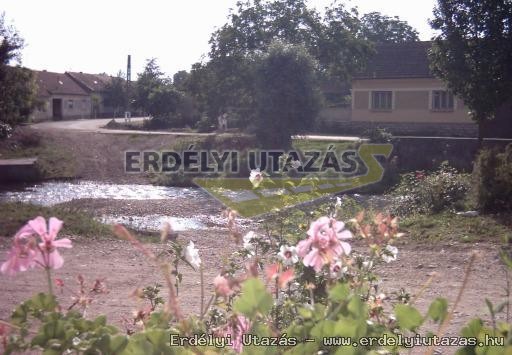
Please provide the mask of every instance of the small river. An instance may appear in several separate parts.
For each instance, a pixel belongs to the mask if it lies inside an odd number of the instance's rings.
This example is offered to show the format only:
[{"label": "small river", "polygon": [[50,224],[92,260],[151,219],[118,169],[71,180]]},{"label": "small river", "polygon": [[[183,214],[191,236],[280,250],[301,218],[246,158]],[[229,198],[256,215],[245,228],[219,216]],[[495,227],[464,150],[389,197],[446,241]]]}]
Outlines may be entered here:
[{"label": "small river", "polygon": [[[197,188],[172,187],[130,184],[112,184],[89,181],[65,182],[53,181],[37,184],[13,185],[3,186],[0,191],[0,201],[29,203],[49,207],[79,199],[140,200],[148,201],[155,200],[167,200],[181,198],[201,201],[205,203],[213,202],[211,196]],[[106,223],[121,223],[140,230],[158,231],[165,222],[169,222],[175,231],[198,229],[206,229],[208,225],[220,221],[212,216],[201,215],[188,218],[184,217],[172,217],[152,213],[141,216],[104,215],[95,217],[100,221]]]},{"label": "small river", "polygon": [[[35,184],[0,186],[0,201],[19,202],[30,203],[49,207],[79,199],[107,200],[134,200],[145,201],[186,199],[188,201],[197,201],[202,207],[216,203],[210,195],[198,188],[175,187],[129,184],[113,184],[90,181],[75,181],[71,182],[54,181]],[[138,230],[159,231],[165,222],[169,222],[175,231],[193,230],[224,226],[225,221],[217,215],[199,214],[193,210],[185,217],[172,217],[161,214],[156,214],[149,211],[143,214],[126,216],[118,213],[100,215],[94,218],[105,223],[120,223]],[[364,205],[371,204],[380,209],[389,202],[389,197],[377,195],[368,195],[350,194],[349,196]],[[250,220],[241,219],[242,224],[251,224]]]}]

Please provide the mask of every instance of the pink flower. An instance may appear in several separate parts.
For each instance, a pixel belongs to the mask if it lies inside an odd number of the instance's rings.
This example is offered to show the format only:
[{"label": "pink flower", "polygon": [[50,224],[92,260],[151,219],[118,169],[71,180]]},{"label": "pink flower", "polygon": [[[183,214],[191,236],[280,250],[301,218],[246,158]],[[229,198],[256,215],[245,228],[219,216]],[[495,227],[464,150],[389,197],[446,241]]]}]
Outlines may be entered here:
[{"label": "pink flower", "polygon": [[289,282],[293,280],[295,276],[294,274],[294,270],[291,268],[281,272],[280,271],[281,266],[277,263],[267,266],[265,272],[268,280],[271,281],[277,280],[277,285],[278,283],[279,288],[285,288]]},{"label": "pink flower", "polygon": [[35,262],[34,260],[36,255],[34,239],[29,239],[33,233],[32,228],[27,224],[18,231],[14,237],[13,245],[8,254],[8,258],[1,266],[0,271],[5,274],[12,276],[19,272],[25,271],[35,266]]},{"label": "pink flower", "polygon": [[329,264],[343,254],[348,255],[351,250],[351,246],[345,240],[352,238],[351,232],[344,229],[344,223],[328,217],[322,217],[312,223],[307,233],[308,238],[299,242],[297,246],[297,254],[303,258],[303,262],[305,266],[310,266],[314,268],[316,272],[320,271],[324,265]]},{"label": "pink flower", "polygon": [[219,275],[215,277],[214,281],[214,285],[216,294],[222,296],[226,297],[230,296],[234,292],[232,288],[230,287],[230,283],[228,279],[221,275]]},{"label": "pink flower", "polygon": [[34,233],[40,236],[41,240],[39,244],[39,249],[42,251],[36,255],[36,261],[40,266],[54,269],[58,269],[63,265],[64,261],[57,248],[72,248],[71,242],[68,238],[64,238],[57,240],[55,239],[62,226],[63,222],[55,217],[51,217],[49,220],[48,229],[44,217],[38,217],[28,222],[28,225],[33,229]]},{"label": "pink flower", "polygon": [[243,349],[243,335],[248,333],[251,327],[250,321],[243,316],[239,315],[231,319],[227,327],[224,332],[224,336],[231,336],[231,342],[232,346],[236,353],[241,353]]},{"label": "pink flower", "polygon": [[[56,241],[56,237],[62,226],[62,222],[55,217],[50,218],[48,228],[44,217],[37,217],[29,222],[18,231],[14,237],[13,246],[8,254],[8,258],[2,265],[0,269],[1,272],[9,275],[13,275],[21,271],[25,271],[37,265],[44,268],[60,268],[63,264],[63,259],[56,248],[71,248],[71,242],[67,237]],[[40,236],[41,241],[38,244],[34,236]]]}]

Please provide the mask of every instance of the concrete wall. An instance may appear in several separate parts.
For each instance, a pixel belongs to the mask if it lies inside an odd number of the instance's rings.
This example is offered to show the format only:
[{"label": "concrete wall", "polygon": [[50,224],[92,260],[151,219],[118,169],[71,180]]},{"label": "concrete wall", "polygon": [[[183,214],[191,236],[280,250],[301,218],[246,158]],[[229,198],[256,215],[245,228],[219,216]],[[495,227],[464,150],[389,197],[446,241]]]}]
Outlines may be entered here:
[{"label": "concrete wall", "polygon": [[[89,96],[83,96],[61,95],[52,96],[52,99],[62,99],[62,108],[63,118],[90,118],[91,114],[91,100]],[[50,101],[53,102],[53,100]]]},{"label": "concrete wall", "polygon": [[345,121],[350,121],[351,115],[351,108],[349,107],[328,107],[323,109],[322,109],[319,114],[319,119],[322,121],[326,122]]},{"label": "concrete wall", "polygon": [[62,105],[62,119],[67,119],[90,118],[92,113],[91,100],[90,96],[80,95],[53,95],[48,98],[39,98],[43,103],[42,109],[36,109],[32,115],[32,120],[34,121],[53,120],[53,99],[61,99]]},{"label": "concrete wall", "polygon": [[43,98],[39,97],[39,99],[42,103],[42,106],[38,109],[34,110],[34,111],[31,116],[31,120],[36,122],[41,121],[43,121],[51,119],[51,102],[50,104],[48,98]]},{"label": "concrete wall", "polygon": [[337,122],[331,121],[326,123],[326,127],[322,126],[322,130],[319,130],[318,133],[358,136],[369,130],[379,128],[384,128],[394,135],[401,136],[428,136],[451,137],[478,137],[478,127],[474,122],[464,123],[434,123],[412,122],[381,122],[359,121],[339,121]]},{"label": "concrete wall", "polygon": [[[424,123],[470,123],[472,122],[467,113],[468,109],[460,98],[454,97],[454,106],[453,110],[432,110],[432,90],[446,90],[445,86],[440,80],[424,78],[412,79],[382,79],[354,80],[352,83],[352,112],[351,121],[362,122],[401,122]],[[392,106],[391,110],[373,110],[371,107],[371,91],[392,91]]]}]

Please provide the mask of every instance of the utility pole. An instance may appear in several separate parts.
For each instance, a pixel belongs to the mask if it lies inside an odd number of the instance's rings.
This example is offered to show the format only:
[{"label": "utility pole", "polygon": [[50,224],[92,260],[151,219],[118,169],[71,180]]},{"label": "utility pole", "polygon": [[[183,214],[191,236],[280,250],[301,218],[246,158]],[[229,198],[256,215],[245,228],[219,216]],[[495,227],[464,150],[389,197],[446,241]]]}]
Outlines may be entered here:
[{"label": "utility pole", "polygon": [[132,55],[128,54],[127,59],[127,63],[126,84],[126,96],[127,100],[125,116],[125,122],[127,121],[131,121],[131,91],[131,56]]}]

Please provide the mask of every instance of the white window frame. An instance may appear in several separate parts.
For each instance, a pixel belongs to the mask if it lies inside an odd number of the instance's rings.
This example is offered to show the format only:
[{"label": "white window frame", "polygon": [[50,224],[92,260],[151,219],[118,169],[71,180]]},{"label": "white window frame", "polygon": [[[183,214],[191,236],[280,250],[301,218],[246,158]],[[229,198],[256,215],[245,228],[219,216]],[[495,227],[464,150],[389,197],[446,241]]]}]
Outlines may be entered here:
[{"label": "white window frame", "polygon": [[[450,90],[444,89],[435,89],[429,91],[429,108],[431,111],[440,112],[451,112],[456,110],[457,106],[457,101],[455,96]],[[449,95],[451,95],[452,101],[452,105],[451,107],[447,105],[449,101],[447,101],[445,106],[443,107],[441,102],[440,107],[434,107],[434,102],[435,94],[437,93],[443,93],[447,95],[446,100],[449,100]]]},{"label": "white window frame", "polygon": [[[395,95],[393,90],[371,90],[369,96],[369,110],[374,111],[389,111],[394,110],[395,106]],[[377,93],[390,93],[390,102],[390,107],[383,108],[381,107],[374,107],[373,102],[374,94],[376,94]]]}]

